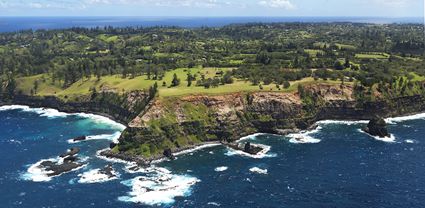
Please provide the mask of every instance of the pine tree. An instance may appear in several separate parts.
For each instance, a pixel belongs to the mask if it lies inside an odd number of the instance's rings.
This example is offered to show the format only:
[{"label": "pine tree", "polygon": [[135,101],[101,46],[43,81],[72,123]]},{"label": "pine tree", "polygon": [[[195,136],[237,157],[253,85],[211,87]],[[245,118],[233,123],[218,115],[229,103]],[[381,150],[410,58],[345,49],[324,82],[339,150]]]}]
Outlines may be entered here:
[{"label": "pine tree", "polygon": [[174,87],[181,85],[180,84],[180,78],[179,80],[177,76],[174,72],[172,83],[171,86]]},{"label": "pine tree", "polygon": [[193,82],[194,78],[191,74],[190,71],[187,75],[187,81],[188,83],[187,85],[189,88],[192,84],[192,80]]}]

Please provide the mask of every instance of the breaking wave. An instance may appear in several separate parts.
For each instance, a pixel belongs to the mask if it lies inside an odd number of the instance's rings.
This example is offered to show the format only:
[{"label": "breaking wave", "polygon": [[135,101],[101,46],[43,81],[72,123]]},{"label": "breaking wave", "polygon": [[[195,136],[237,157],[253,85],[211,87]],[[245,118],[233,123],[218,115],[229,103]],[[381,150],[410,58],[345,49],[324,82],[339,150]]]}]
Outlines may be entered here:
[{"label": "breaking wave", "polygon": [[227,170],[229,168],[226,166],[223,166],[215,168],[215,171],[218,172],[222,172]]},{"label": "breaking wave", "polygon": [[78,143],[86,141],[95,140],[109,140],[115,143],[118,143],[118,139],[120,138],[121,132],[118,131],[113,134],[107,134],[97,135],[87,136],[85,140],[81,141],[74,141],[73,139],[69,139],[68,142],[69,143],[71,144]]},{"label": "breaking wave", "polygon": [[97,123],[100,123],[110,125],[115,127],[119,129],[120,130],[124,130],[126,127],[123,125],[103,116],[93,114],[81,113],[69,113],[61,112],[55,109],[47,108],[32,108],[28,106],[22,105],[9,105],[5,106],[0,106],[0,111],[17,110],[19,110],[25,112],[30,112],[38,114],[43,117],[46,117],[51,119],[56,118],[63,118],[69,116],[76,116],[84,118],[87,118]]},{"label": "breaking wave", "polygon": [[70,171],[65,172],[61,174],[53,176],[48,176],[54,172],[52,171],[48,171],[41,167],[41,164],[44,162],[49,161],[61,164],[63,163],[64,159],[60,157],[55,157],[57,158],[43,159],[41,160],[29,166],[29,167],[25,173],[21,175],[22,180],[27,180],[35,182],[47,182],[52,180],[52,178],[57,177],[65,173],[77,171],[78,170],[85,167],[87,165],[83,165],[79,167],[75,168]]},{"label": "breaking wave", "polygon": [[190,195],[191,191],[191,187],[195,184],[201,180],[187,175],[177,175],[171,174],[171,172],[163,168],[159,169],[160,168],[151,167],[153,168],[140,170],[143,172],[149,173],[149,176],[140,176],[130,180],[121,182],[123,184],[132,188],[128,196],[122,196],[118,198],[121,201],[127,202],[140,203],[148,205],[154,205],[169,204],[174,203],[176,197],[182,197]]},{"label": "breaking wave", "polygon": [[249,169],[249,171],[255,173],[262,174],[266,175],[264,174],[268,174],[268,170],[266,169],[262,169],[257,167],[253,167]]},{"label": "breaking wave", "polygon": [[395,143],[396,141],[396,139],[394,135],[392,134],[390,134],[390,137],[384,137],[374,136],[360,129],[357,130],[360,132],[366,134],[371,137],[375,139],[376,140],[389,143]]},{"label": "breaking wave", "polygon": [[286,136],[290,138],[289,142],[299,144],[314,143],[318,143],[322,141],[311,136],[311,135],[319,132],[322,128],[321,126],[318,126],[316,129],[308,131],[302,131],[298,133],[295,133],[289,134]]},{"label": "breaking wave", "polygon": [[266,145],[260,144],[254,144],[257,146],[261,147],[263,150],[255,155],[250,154],[245,152],[241,150],[236,150],[232,148],[227,147],[227,151],[225,154],[225,155],[230,156],[238,155],[248,157],[259,159],[264,158],[276,157],[277,155],[274,153],[267,153],[270,151],[271,147]]},{"label": "breaking wave", "polygon": [[95,169],[88,171],[78,175],[81,178],[77,181],[80,183],[100,183],[109,181],[113,180],[118,179],[119,175],[117,172],[113,171],[112,172],[111,171],[112,175],[107,175],[109,174],[102,173],[101,169]]}]

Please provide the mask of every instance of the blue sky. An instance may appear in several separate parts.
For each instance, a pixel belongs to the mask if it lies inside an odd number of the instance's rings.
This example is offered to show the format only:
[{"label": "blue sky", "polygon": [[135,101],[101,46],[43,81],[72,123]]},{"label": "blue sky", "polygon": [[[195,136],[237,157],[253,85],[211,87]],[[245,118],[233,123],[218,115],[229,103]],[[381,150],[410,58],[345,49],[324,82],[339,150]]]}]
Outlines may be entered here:
[{"label": "blue sky", "polygon": [[392,17],[424,17],[424,0],[0,0],[0,16],[369,16]]}]

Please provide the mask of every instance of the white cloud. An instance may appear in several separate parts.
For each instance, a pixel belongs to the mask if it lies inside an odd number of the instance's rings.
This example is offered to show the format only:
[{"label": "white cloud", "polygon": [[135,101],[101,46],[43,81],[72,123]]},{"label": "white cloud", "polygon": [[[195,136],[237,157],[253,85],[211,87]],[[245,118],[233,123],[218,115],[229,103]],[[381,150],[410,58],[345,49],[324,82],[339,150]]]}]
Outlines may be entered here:
[{"label": "white cloud", "polygon": [[[416,1],[414,0],[374,0],[375,3],[383,6],[399,8],[397,7],[404,7],[408,6],[411,2]],[[419,0],[415,0],[417,1],[419,1]]]},{"label": "white cloud", "polygon": [[[0,8],[13,8],[20,9],[24,8],[39,9],[44,9],[48,8],[55,9],[74,9],[83,8],[84,4],[83,5],[81,1],[63,0],[33,0],[29,1],[17,0],[0,0]],[[91,1],[95,1],[97,0],[93,0]]]},{"label": "white cloud", "polygon": [[153,5],[161,7],[170,7],[174,6],[191,7],[208,7],[206,8],[221,6],[228,5],[231,3],[218,0],[114,0],[85,0],[83,1],[87,4],[106,4],[127,5]]},{"label": "white cloud", "polygon": [[289,0],[262,0],[258,2],[258,4],[265,7],[274,8],[290,9],[295,9],[295,5]]},{"label": "white cloud", "polygon": [[48,6],[49,5],[45,5],[40,3],[35,2],[33,3],[29,3],[29,6],[32,8],[39,9],[43,8],[47,8]]}]

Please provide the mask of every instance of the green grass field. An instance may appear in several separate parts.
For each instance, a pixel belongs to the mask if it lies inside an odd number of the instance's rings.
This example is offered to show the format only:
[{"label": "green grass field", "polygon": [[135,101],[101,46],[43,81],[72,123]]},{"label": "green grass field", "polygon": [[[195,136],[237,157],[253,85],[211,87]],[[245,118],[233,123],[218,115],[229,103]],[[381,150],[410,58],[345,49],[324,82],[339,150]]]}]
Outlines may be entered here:
[{"label": "green grass field", "polygon": [[338,43],[334,45],[340,50],[356,50],[357,48],[355,46],[346,44],[340,44]]},{"label": "green grass field", "polygon": [[389,54],[385,53],[358,53],[360,54],[356,54],[355,57],[359,59],[387,59],[391,56]]},{"label": "green grass field", "polygon": [[323,49],[325,46],[325,44],[328,48],[329,46],[329,44],[324,42],[317,42],[313,44],[313,45],[314,48],[318,48]]},{"label": "green grass field", "polygon": [[317,57],[318,54],[324,54],[324,51],[323,50],[313,49],[306,49],[303,51],[307,53],[312,57]]},{"label": "green grass field", "polygon": [[59,82],[53,83],[51,78],[50,76],[46,74],[38,75],[34,76],[19,78],[15,81],[17,81],[17,88],[25,94],[29,94],[31,93],[31,89],[33,89],[35,81],[38,81],[39,86],[37,91],[37,95],[56,95],[57,93],[62,91],[64,89],[61,89],[61,85]]},{"label": "green grass field", "polygon": [[[89,94],[92,87],[96,87],[97,91],[104,90],[111,90],[117,92],[122,92],[136,90],[146,90],[156,82],[158,83],[160,97],[169,97],[196,94],[222,94],[238,92],[268,91],[283,92],[289,92],[297,90],[298,84],[326,83],[339,84],[339,81],[314,81],[313,78],[306,78],[299,81],[291,82],[291,85],[287,90],[280,86],[281,90],[278,89],[275,84],[263,85],[262,91],[258,85],[252,85],[252,83],[244,80],[235,80],[233,84],[221,85],[215,88],[206,89],[201,86],[196,86],[196,81],[192,82],[192,86],[188,87],[186,79],[188,72],[197,76],[198,81],[203,74],[207,78],[213,78],[217,72],[232,70],[232,68],[180,68],[166,73],[163,80],[148,80],[146,75],[133,78],[124,78],[120,75],[104,76],[99,80],[95,77],[88,79],[80,80],[65,89],[61,89],[63,84],[58,82],[53,83],[50,75],[46,74],[27,77],[22,77],[17,79],[18,85],[18,89],[25,94],[30,94],[31,90],[34,86],[34,82],[37,80],[39,84],[37,95],[42,96],[52,95],[64,98],[65,97],[72,98]],[[175,73],[181,81],[180,85],[176,87],[169,87],[173,78]],[[167,86],[162,86],[164,81]]]},{"label": "green grass field", "polygon": [[114,36],[110,36],[103,34],[101,35],[99,35],[98,38],[106,42],[111,43],[109,42],[114,42],[118,41],[118,39],[119,37],[115,35]]}]

